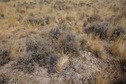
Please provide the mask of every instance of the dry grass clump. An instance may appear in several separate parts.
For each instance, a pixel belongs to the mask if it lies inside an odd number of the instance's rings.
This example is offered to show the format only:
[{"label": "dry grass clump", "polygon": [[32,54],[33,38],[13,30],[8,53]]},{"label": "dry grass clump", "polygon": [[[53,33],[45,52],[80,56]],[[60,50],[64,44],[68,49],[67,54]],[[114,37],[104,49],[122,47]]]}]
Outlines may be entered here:
[{"label": "dry grass clump", "polygon": [[121,60],[126,59],[126,47],[125,49],[126,45],[125,41],[126,35],[126,34],[122,34],[124,35],[119,36],[119,38],[117,38],[117,39],[113,44],[111,48],[112,53],[115,55],[119,56],[118,59],[123,59]]},{"label": "dry grass clump", "polygon": [[107,51],[106,53],[104,42],[102,40],[101,41],[99,37],[93,38],[91,37],[93,36],[89,36],[85,39],[87,40],[87,44],[89,47],[91,52],[95,54],[96,56],[97,57],[102,59],[106,59],[107,57]]},{"label": "dry grass clump", "polygon": [[96,73],[96,83],[94,84],[110,84],[109,81],[102,76],[101,73]]},{"label": "dry grass clump", "polygon": [[24,45],[25,47],[25,42],[24,42],[21,40],[15,40],[17,41],[12,41],[12,42],[10,46],[10,56],[9,54],[10,59],[14,61],[15,60],[19,57],[20,53],[23,52],[24,48],[25,49]]},{"label": "dry grass clump", "polygon": [[57,71],[62,71],[63,68],[65,64],[67,64],[69,60],[69,57],[64,55],[65,56],[61,56],[57,61],[56,68]]}]

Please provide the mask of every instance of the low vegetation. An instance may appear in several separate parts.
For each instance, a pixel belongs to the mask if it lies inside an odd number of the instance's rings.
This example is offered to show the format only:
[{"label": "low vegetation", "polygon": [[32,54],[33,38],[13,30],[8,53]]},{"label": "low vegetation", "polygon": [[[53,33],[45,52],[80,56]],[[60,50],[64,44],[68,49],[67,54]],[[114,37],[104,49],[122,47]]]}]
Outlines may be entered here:
[{"label": "low vegetation", "polygon": [[62,84],[125,84],[126,74],[126,14],[126,0],[114,0],[116,1],[105,0],[53,0],[0,0],[0,84],[17,84]]}]

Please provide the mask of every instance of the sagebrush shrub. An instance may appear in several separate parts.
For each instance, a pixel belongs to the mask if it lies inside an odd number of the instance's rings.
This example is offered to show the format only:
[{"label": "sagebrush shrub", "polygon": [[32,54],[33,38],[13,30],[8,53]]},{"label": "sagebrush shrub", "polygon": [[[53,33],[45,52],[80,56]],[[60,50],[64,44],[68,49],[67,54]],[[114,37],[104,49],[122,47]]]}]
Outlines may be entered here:
[{"label": "sagebrush shrub", "polygon": [[107,39],[108,37],[107,33],[108,29],[108,23],[106,22],[97,22],[95,23],[91,23],[89,26],[88,25],[86,29],[84,26],[84,32],[88,34],[92,34],[94,37],[98,36],[102,39]]}]

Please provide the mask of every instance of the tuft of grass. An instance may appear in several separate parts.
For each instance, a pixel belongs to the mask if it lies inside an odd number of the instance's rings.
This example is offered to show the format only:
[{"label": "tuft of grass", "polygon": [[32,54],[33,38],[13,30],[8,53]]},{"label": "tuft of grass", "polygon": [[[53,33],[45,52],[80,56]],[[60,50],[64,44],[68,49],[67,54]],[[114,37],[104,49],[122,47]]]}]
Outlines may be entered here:
[{"label": "tuft of grass", "polygon": [[10,27],[14,27],[19,25],[20,24],[15,17],[10,16],[9,18],[8,16],[7,22],[9,26]]},{"label": "tuft of grass", "polygon": [[102,77],[103,76],[99,73],[97,73],[96,76],[96,83],[94,84],[110,84],[108,80]]},{"label": "tuft of grass", "polygon": [[1,38],[5,40],[5,39],[9,39],[11,35],[11,34],[10,30],[6,29],[7,30],[3,29],[5,30],[0,31]]},{"label": "tuft of grass", "polygon": [[63,55],[57,60],[56,69],[58,71],[62,71],[64,66],[66,65],[64,64],[67,64],[69,60],[69,57],[65,55]]},{"label": "tuft of grass", "polygon": [[118,59],[126,59],[126,41],[125,43],[126,34],[121,35],[118,39],[117,37],[117,39],[113,44],[111,48],[111,52],[115,55],[119,56]]},{"label": "tuft of grass", "polygon": [[9,56],[11,60],[13,60],[17,59],[21,49],[21,46],[19,41],[14,41],[10,48],[10,56]]},{"label": "tuft of grass", "polygon": [[93,36],[88,36],[88,38],[86,38],[87,42],[88,45],[92,53],[93,52],[96,56],[97,57],[102,59],[106,59],[107,53],[104,47],[104,42],[100,40],[100,38],[99,37],[93,38],[91,37]]}]

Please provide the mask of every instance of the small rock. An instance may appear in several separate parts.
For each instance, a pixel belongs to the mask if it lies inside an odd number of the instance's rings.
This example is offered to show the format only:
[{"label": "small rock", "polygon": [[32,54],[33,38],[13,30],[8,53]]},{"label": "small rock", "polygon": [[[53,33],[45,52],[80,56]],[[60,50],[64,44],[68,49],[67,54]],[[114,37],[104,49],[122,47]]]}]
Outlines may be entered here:
[{"label": "small rock", "polygon": [[82,76],[78,73],[75,73],[73,76],[74,79],[80,79],[81,77]]}]

